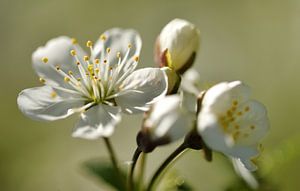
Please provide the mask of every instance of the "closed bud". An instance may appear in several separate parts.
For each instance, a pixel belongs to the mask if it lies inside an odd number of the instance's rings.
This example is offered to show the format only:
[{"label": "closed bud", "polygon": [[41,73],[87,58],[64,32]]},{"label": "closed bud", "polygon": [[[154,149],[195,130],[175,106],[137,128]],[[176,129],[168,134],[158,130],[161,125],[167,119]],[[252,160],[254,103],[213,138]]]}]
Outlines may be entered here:
[{"label": "closed bud", "polygon": [[154,104],[145,117],[144,123],[142,128],[137,137],[137,143],[140,149],[141,150],[146,153],[151,152],[158,146],[165,145],[181,138],[185,136],[195,125],[194,123],[196,119],[195,111],[190,109],[188,105],[183,97],[179,95],[171,95],[165,97]]},{"label": "closed bud", "polygon": [[191,67],[195,59],[196,53],[198,49],[200,42],[200,31],[191,23],[185,20],[179,19],[174,19],[165,26],[158,37],[156,42],[155,55],[155,59],[158,64],[162,67],[167,66],[177,71],[178,73],[183,74],[187,69]]}]

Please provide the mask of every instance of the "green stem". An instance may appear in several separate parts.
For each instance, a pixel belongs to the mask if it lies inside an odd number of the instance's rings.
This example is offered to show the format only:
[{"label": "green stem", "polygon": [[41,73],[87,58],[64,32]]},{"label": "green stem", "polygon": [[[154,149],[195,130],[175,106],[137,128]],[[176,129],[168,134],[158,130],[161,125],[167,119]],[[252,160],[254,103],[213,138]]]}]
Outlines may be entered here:
[{"label": "green stem", "polygon": [[144,176],[145,171],[146,157],[146,153],[143,153],[142,151],[141,156],[139,160],[140,161],[139,163],[139,167],[137,177],[139,177],[138,180],[138,186],[137,184],[138,190],[143,190],[143,186]]},{"label": "green stem", "polygon": [[110,157],[111,160],[114,168],[118,175],[119,179],[123,184],[124,182],[124,181],[120,170],[118,165],[118,161],[112,145],[109,139],[110,138],[104,137],[103,136],[104,141],[109,153]]},{"label": "green stem", "polygon": [[128,177],[128,191],[130,191],[134,190],[134,179],[133,181],[134,174],[134,170],[136,166],[137,162],[137,161],[139,157],[142,152],[139,148],[136,148],[136,149],[132,158],[132,162]]},{"label": "green stem", "polygon": [[181,156],[187,148],[186,144],[184,143],[183,143],[172,153],[169,156],[161,165],[154,174],[148,186],[147,191],[151,191],[153,187],[157,181],[157,180],[163,176],[164,172],[166,172],[166,168],[168,167],[180,157],[178,156]]}]

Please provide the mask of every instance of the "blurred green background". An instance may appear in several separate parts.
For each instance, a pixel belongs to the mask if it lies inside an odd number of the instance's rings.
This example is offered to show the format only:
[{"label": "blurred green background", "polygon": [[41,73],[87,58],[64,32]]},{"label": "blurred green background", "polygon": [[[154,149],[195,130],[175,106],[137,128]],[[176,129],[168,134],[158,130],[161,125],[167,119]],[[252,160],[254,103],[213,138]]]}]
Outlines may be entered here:
[{"label": "blurred green background", "polygon": [[[265,140],[260,173],[274,183],[279,190],[299,190],[300,150],[300,129],[298,123],[300,115],[300,52],[300,1],[296,0],[218,0],[214,1],[192,0],[155,0],[151,1],[141,0],[116,1],[88,0],[77,1],[57,0],[0,0],[0,60],[1,67],[0,74],[1,117],[0,124],[0,191],[29,191],[38,190],[49,191],[110,190],[105,185],[98,182],[82,169],[82,162],[91,158],[108,156],[102,140],[92,141],[75,139],[70,136],[76,117],[72,117],[65,120],[49,123],[32,121],[21,114],[16,105],[17,94],[23,89],[40,85],[31,64],[31,54],[39,46],[43,45],[50,39],[60,35],[75,37],[84,45],[85,41],[95,39],[105,30],[112,27],[125,27],[134,28],[140,32],[143,40],[143,46],[140,67],[152,66],[153,44],[162,27],[171,20],[177,17],[189,20],[200,28],[202,37],[201,49],[197,57],[195,67],[200,72],[203,82],[214,82],[241,79],[253,88],[253,96],[262,102],[267,106],[271,123],[271,130]],[[222,191],[233,179],[233,173],[222,163],[222,158],[218,157],[211,163],[204,162],[201,152],[192,151],[186,154],[174,167],[198,190]],[[124,116],[123,121],[118,127],[112,139],[123,165],[130,159],[135,146],[135,136],[140,124],[139,120],[141,116]],[[152,173],[160,158],[164,158],[176,144],[158,149],[148,157],[148,176]]]}]

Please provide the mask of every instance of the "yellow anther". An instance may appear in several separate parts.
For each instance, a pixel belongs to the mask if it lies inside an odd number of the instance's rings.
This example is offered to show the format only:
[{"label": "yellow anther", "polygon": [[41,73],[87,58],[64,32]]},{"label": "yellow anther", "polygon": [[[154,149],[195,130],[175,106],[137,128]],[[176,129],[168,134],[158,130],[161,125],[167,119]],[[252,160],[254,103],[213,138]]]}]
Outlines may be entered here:
[{"label": "yellow anther", "polygon": [[121,53],[119,52],[117,52],[117,58],[120,58],[121,57]]},{"label": "yellow anther", "polygon": [[236,124],[234,127],[237,131],[240,127],[240,126]]},{"label": "yellow anther", "polygon": [[107,38],[103,33],[100,37],[101,40],[105,41]]},{"label": "yellow anther", "polygon": [[47,57],[43,57],[42,60],[44,63],[48,63],[48,58]]},{"label": "yellow anther", "polygon": [[72,71],[68,71],[69,76],[70,75],[73,75],[73,72]]},{"label": "yellow anther", "polygon": [[88,61],[89,60],[89,56],[84,56],[84,61]]},{"label": "yellow anther", "polygon": [[71,50],[70,53],[73,57],[74,56],[76,55],[76,51],[75,50]]},{"label": "yellow anther", "polygon": [[113,70],[113,67],[110,67],[109,69],[110,71]]},{"label": "yellow anther", "polygon": [[250,129],[254,130],[256,128],[254,127],[256,126],[252,125],[251,124]]},{"label": "yellow anther", "polygon": [[104,62],[105,65],[107,62],[106,58],[103,62]]},{"label": "yellow anther", "polygon": [[96,73],[99,73],[100,71],[99,67],[98,69],[97,67],[95,70]]},{"label": "yellow anther", "polygon": [[130,44],[128,44],[128,48],[131,48],[133,46]]},{"label": "yellow anther", "polygon": [[238,105],[238,101],[236,100],[234,100],[233,103],[234,106],[237,106]]},{"label": "yellow anther", "polygon": [[94,76],[94,80],[98,80],[98,77]]},{"label": "yellow anther", "polygon": [[81,78],[77,78],[77,81],[81,81]]},{"label": "yellow anther", "polygon": [[72,40],[71,38],[72,44],[77,44],[78,42],[76,38],[72,38]]},{"label": "yellow anther", "polygon": [[237,114],[239,116],[241,116],[243,114],[240,110]]},{"label": "yellow anther", "polygon": [[100,61],[99,59],[95,59],[94,61],[97,65],[98,63],[99,65]]},{"label": "yellow anther", "polygon": [[236,121],[235,120],[235,118],[233,116],[231,119],[230,117],[230,122]]},{"label": "yellow anther", "polygon": [[111,49],[109,48],[107,48],[106,51],[108,53],[110,53]]},{"label": "yellow anther", "polygon": [[93,45],[92,41],[87,41],[86,46],[88,47],[92,47]]},{"label": "yellow anther", "polygon": [[232,113],[229,109],[227,112],[227,116],[230,117],[232,116]]},{"label": "yellow anther", "polygon": [[70,80],[70,78],[68,77],[64,77],[64,81],[67,82],[71,81]]},{"label": "yellow anther", "polygon": [[54,99],[57,95],[58,94],[54,91],[52,91],[50,96],[52,96],[50,97]]},{"label": "yellow anther", "polygon": [[245,108],[245,112],[248,112],[250,109],[250,107],[248,106],[246,107]]},{"label": "yellow anther", "polygon": [[58,66],[55,66],[56,70],[60,70],[60,66],[56,65]]},{"label": "yellow anther", "polygon": [[76,66],[77,64],[79,67],[80,63],[81,62],[76,62]]},{"label": "yellow anther", "polygon": [[92,72],[94,68],[92,64],[90,64],[88,65],[88,69],[91,73]]},{"label": "yellow anther", "polygon": [[134,59],[137,63],[139,61],[139,57],[137,56],[135,56]]},{"label": "yellow anther", "polygon": [[46,81],[44,78],[40,77],[39,80],[41,83],[45,83]]}]

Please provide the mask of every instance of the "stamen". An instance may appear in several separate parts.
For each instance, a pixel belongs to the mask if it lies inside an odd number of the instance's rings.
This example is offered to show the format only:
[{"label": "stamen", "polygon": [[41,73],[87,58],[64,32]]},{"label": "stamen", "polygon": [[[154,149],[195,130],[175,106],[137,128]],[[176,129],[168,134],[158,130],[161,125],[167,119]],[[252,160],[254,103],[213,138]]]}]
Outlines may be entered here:
[{"label": "stamen", "polygon": [[54,91],[52,91],[50,96],[52,96],[50,97],[54,99],[57,95],[58,94]]},{"label": "stamen", "polygon": [[129,49],[133,47],[132,46],[129,42],[128,47]]},{"label": "stamen", "polygon": [[71,81],[70,80],[70,78],[68,77],[64,77],[64,81],[67,82]]},{"label": "stamen", "polygon": [[76,55],[76,51],[75,50],[71,50],[70,53],[73,57],[74,56]]},{"label": "stamen", "polygon": [[88,61],[89,60],[89,56],[84,56],[84,61]]},{"label": "stamen", "polygon": [[117,52],[117,58],[121,58],[121,53],[119,52]]},{"label": "stamen", "polygon": [[248,112],[250,109],[250,107],[248,106],[246,107],[245,108],[245,112]]},{"label": "stamen", "polygon": [[139,60],[139,56],[135,56],[134,59],[137,63]]},{"label": "stamen", "polygon": [[90,48],[90,47],[94,46],[93,45],[92,41],[87,41],[86,46]]},{"label": "stamen", "polygon": [[110,53],[111,49],[109,48],[107,48],[106,51],[108,53]]},{"label": "stamen", "polygon": [[59,71],[60,70],[60,66],[56,65],[58,66],[55,66],[56,70]]},{"label": "stamen", "polygon": [[104,41],[108,38],[103,34],[100,36],[100,38],[103,42]]},{"label": "stamen", "polygon": [[95,64],[99,64],[100,62],[100,60],[98,59],[96,59],[94,60]]},{"label": "stamen", "polygon": [[73,72],[72,71],[68,71],[69,76],[70,75],[73,75]]},{"label": "stamen", "polygon": [[237,106],[238,105],[238,101],[236,100],[234,100],[233,103],[234,106]]},{"label": "stamen", "polygon": [[41,83],[45,83],[46,81],[44,78],[40,77],[39,80]]},{"label": "stamen", "polygon": [[48,58],[47,57],[43,57],[42,60],[42,62],[46,63],[44,64],[48,63]]},{"label": "stamen", "polygon": [[77,44],[77,42],[78,44],[77,39],[73,38],[71,39],[72,43],[73,44]]}]

